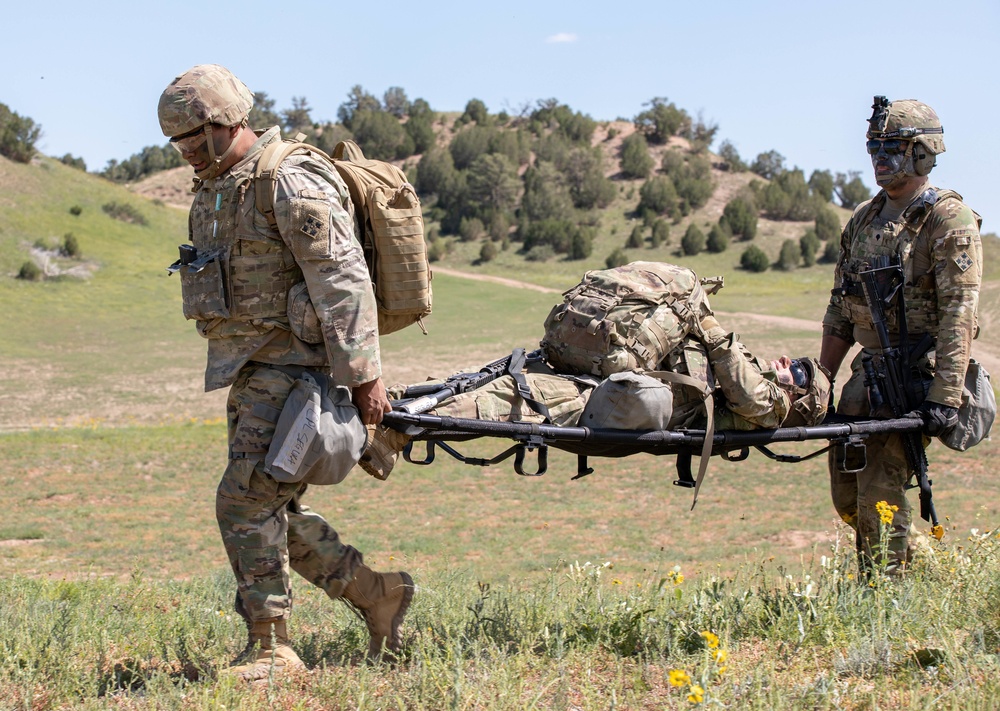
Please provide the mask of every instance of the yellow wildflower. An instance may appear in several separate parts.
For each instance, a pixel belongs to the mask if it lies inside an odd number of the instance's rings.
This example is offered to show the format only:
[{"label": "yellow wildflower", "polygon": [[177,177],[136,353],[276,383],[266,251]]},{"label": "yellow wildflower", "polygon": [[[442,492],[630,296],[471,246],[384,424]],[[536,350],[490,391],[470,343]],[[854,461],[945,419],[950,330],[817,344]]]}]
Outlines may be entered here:
[{"label": "yellow wildflower", "polygon": [[684,670],[674,669],[669,674],[669,682],[671,686],[678,687],[682,687],[690,682],[690,676]]},{"label": "yellow wildflower", "polygon": [[726,650],[722,649],[717,649],[712,652],[712,656],[714,661],[719,664],[723,664],[728,658],[728,654]]},{"label": "yellow wildflower", "polygon": [[615,585],[621,585],[623,584],[622,581],[616,578],[612,580],[612,584]]},{"label": "yellow wildflower", "polygon": [[701,686],[695,685],[691,685],[689,688],[689,693],[687,700],[692,703],[699,704],[703,702],[704,698],[704,690]]},{"label": "yellow wildflower", "polygon": [[882,523],[886,525],[892,524],[894,517],[894,513],[900,509],[897,505],[890,505],[884,500],[876,503],[875,507]]},{"label": "yellow wildflower", "polygon": [[713,633],[709,631],[705,631],[700,633],[705,640],[707,646],[711,649],[717,649],[719,645],[719,640],[718,636]]}]

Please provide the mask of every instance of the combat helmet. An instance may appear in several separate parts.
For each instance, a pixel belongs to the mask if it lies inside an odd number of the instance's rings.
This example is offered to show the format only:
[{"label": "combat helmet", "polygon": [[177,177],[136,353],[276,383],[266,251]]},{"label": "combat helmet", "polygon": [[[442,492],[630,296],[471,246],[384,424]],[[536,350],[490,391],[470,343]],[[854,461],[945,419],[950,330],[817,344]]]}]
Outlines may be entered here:
[{"label": "combat helmet", "polygon": [[909,140],[925,149],[913,155],[911,151],[906,151],[913,159],[914,174],[919,175],[927,175],[936,164],[936,155],[944,153],[946,149],[943,137],[944,130],[936,112],[928,105],[914,99],[898,100],[890,102],[883,96],[874,96],[872,117],[868,119],[869,127],[866,135],[868,139],[878,139],[883,140],[896,138]]},{"label": "combat helmet", "polygon": [[785,427],[812,426],[822,422],[827,412],[832,385],[832,378],[829,372],[818,360],[811,358],[797,358],[792,361],[790,368],[795,384],[786,388],[797,396],[782,424]]},{"label": "combat helmet", "polygon": [[212,125],[246,127],[250,110],[253,106],[253,93],[227,69],[219,65],[209,64],[195,66],[174,79],[162,93],[158,105],[158,117],[163,134],[173,140],[203,130],[207,139],[210,159],[209,167],[195,174],[199,179],[205,180],[216,177],[219,173],[223,162],[236,145],[235,139],[221,156],[216,156],[212,133]]},{"label": "combat helmet", "polygon": [[163,92],[159,100],[158,115],[162,133],[169,138],[194,131],[206,124],[213,123],[225,126],[234,126],[245,122],[253,105],[253,95],[246,86],[227,69],[219,65],[209,64],[195,66],[174,79]]}]

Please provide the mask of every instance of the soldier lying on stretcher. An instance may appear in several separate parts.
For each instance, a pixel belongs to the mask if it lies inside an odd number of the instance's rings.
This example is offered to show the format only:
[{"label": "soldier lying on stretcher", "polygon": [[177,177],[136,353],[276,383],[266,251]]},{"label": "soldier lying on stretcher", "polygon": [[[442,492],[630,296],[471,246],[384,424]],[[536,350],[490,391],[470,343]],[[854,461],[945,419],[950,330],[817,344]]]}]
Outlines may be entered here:
[{"label": "soldier lying on stretcher", "polygon": [[[723,329],[712,315],[702,318],[698,334],[691,333],[658,364],[659,371],[615,373],[603,380],[592,376],[559,374],[542,359],[527,363],[520,376],[504,375],[476,389],[445,399],[428,414],[495,421],[549,423],[557,425],[639,429],[673,429],[705,426],[710,402],[716,429],[737,430],[816,425],[825,418],[831,387],[830,374],[813,358],[765,360],[752,355],[736,334]],[[370,443],[360,463],[363,469],[376,478],[386,479],[410,437],[381,425],[371,431]],[[522,378],[530,390],[532,403],[521,396],[517,381]],[[401,385],[390,388],[390,398],[400,400],[407,389]]]}]

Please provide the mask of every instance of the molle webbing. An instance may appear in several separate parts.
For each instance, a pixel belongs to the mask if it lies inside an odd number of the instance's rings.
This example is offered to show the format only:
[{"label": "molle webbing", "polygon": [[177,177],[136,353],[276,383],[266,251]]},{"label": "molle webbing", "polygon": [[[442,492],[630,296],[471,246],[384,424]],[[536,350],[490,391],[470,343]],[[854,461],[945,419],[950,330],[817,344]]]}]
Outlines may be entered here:
[{"label": "molle webbing", "polygon": [[272,254],[244,256],[233,255],[231,258],[230,275],[230,288],[232,299],[231,318],[238,319],[276,318],[286,316],[288,295],[289,290],[303,279],[301,271],[293,262],[288,267],[282,252]]}]

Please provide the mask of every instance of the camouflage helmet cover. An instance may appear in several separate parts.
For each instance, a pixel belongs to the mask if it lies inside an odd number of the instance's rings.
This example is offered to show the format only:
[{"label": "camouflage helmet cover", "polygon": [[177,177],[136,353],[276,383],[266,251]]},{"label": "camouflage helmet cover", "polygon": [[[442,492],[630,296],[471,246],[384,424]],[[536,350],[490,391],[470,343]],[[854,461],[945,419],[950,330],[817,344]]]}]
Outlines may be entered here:
[{"label": "camouflage helmet cover", "polygon": [[163,134],[168,137],[178,136],[195,130],[209,122],[231,127],[243,123],[253,105],[253,95],[247,87],[227,69],[219,65],[209,64],[195,66],[174,79],[162,93],[158,106],[158,117]]},{"label": "camouflage helmet cover", "polygon": [[782,423],[784,427],[807,426],[817,425],[822,422],[827,412],[832,385],[830,373],[814,358],[801,358],[796,360],[810,373],[810,381],[803,394],[794,401],[790,410]]},{"label": "camouflage helmet cover", "polygon": [[875,97],[874,111],[869,123],[867,138],[909,138],[922,145],[931,153],[935,155],[945,152],[942,124],[936,112],[928,105],[916,100],[910,99],[886,102],[884,97]]}]

